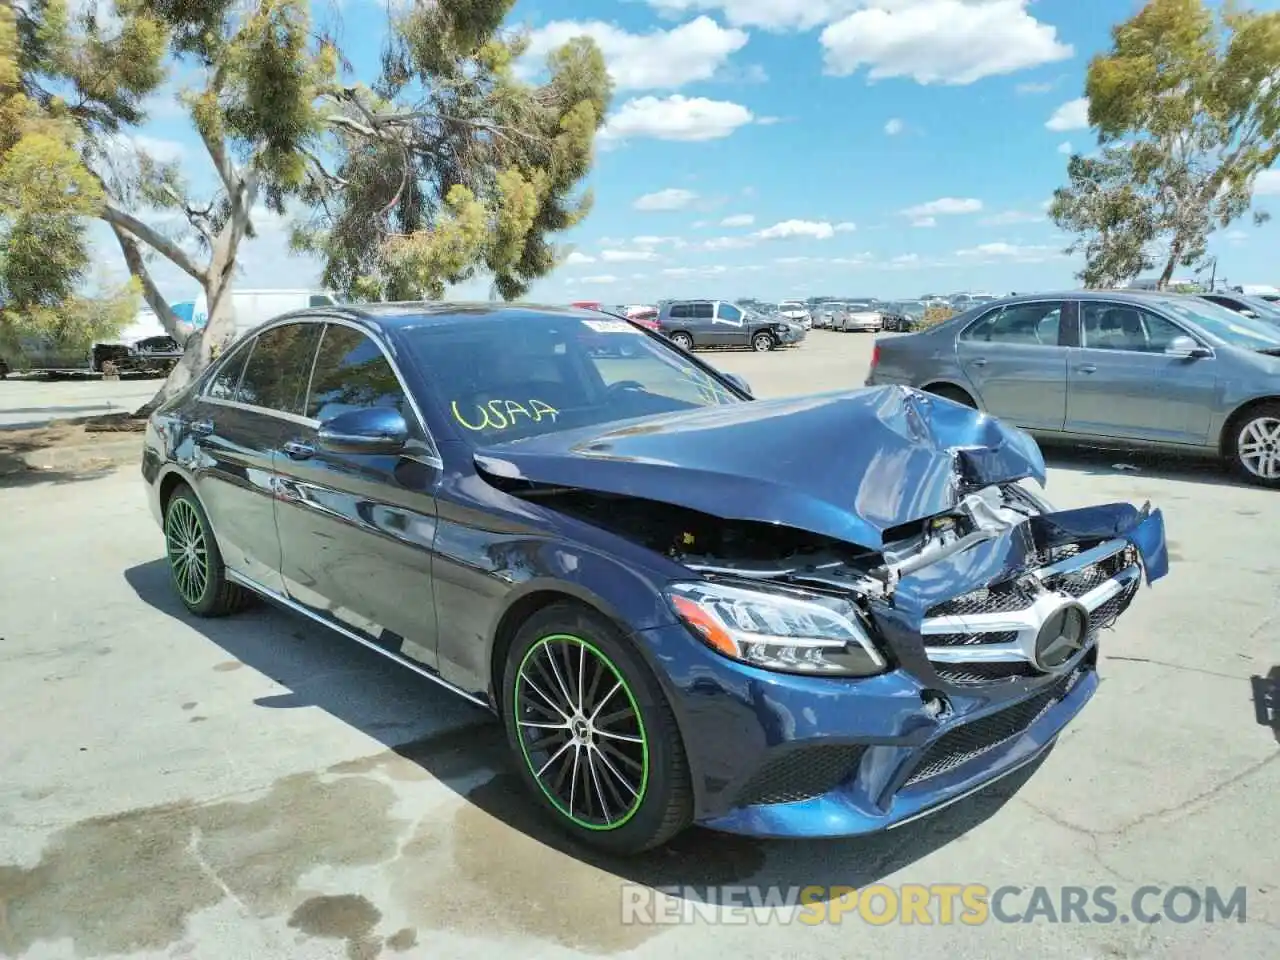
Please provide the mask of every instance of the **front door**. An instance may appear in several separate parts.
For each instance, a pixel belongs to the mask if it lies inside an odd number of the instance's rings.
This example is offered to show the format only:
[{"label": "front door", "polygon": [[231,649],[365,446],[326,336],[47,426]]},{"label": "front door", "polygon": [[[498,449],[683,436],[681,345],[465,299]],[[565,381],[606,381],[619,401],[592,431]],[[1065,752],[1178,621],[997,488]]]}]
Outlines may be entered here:
[{"label": "front door", "polygon": [[964,373],[975,390],[982,409],[1022,428],[1045,431],[1061,431],[1066,417],[1067,348],[1061,345],[1062,315],[1067,306],[1063,301],[1047,300],[1012,304],[992,310],[967,327],[957,341],[958,360]]},{"label": "front door", "polygon": [[320,326],[314,323],[292,323],[271,328],[239,346],[215,374],[199,401],[193,406],[186,428],[193,435],[194,457],[188,467],[194,479],[198,495],[209,516],[225,563],[229,568],[267,589],[281,593],[279,542],[275,531],[273,455],[298,427],[300,407]]},{"label": "front door", "polygon": [[1164,354],[1175,338],[1192,336],[1186,329],[1146,308],[1127,303],[1081,302],[1080,347],[1070,351],[1069,365],[1067,430],[1074,433],[1163,443],[1202,444],[1207,440],[1217,386],[1216,359],[1212,357],[1186,358]]},{"label": "front door", "polygon": [[[439,460],[387,356],[366,332],[344,324],[330,323],[323,330],[304,410],[306,421],[282,447],[275,460],[279,488],[276,516],[282,550],[281,569],[288,596],[313,612],[356,632],[376,646],[435,667],[437,626],[431,579],[431,554],[436,528],[435,489],[440,476]],[[365,407],[392,407],[402,412],[413,437],[402,455],[343,454],[326,451],[319,442],[318,425],[338,414]]]},{"label": "front door", "polygon": [[715,306],[715,313],[712,323],[714,345],[726,347],[747,347],[749,342],[749,329],[745,322],[744,313],[740,308],[726,302],[718,302]]}]

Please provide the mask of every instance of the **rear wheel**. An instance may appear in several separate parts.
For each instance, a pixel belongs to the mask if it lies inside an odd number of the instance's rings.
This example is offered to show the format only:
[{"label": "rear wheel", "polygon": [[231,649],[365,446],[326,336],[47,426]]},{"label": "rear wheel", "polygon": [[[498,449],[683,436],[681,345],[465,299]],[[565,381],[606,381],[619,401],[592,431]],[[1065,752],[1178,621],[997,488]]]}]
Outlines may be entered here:
[{"label": "rear wheel", "polygon": [[926,392],[965,406],[976,409],[978,404],[967,392],[960,388],[949,384],[939,384],[924,388]]},{"label": "rear wheel", "polygon": [[753,338],[752,343],[753,349],[757,352],[767,352],[775,349],[777,342],[775,338],[770,334],[766,332],[759,332]]},{"label": "rear wheel", "polygon": [[201,617],[216,617],[228,615],[242,609],[252,597],[247,590],[227,579],[226,569],[206,514],[191,488],[183,484],[175,490],[165,506],[164,525],[167,558],[172,582],[176,592],[189,611]]},{"label": "rear wheel", "polygon": [[581,842],[612,853],[633,854],[663,844],[692,821],[692,797],[687,761],[671,707],[651,670],[611,622],[578,603],[564,602],[542,609],[521,626],[507,654],[502,691],[502,714],[522,780],[560,827]]},{"label": "rear wheel", "polygon": [[1273,402],[1259,405],[1236,419],[1230,429],[1230,445],[1229,456],[1232,468],[1239,475],[1250,482],[1264,486],[1280,488],[1280,403]]},{"label": "rear wheel", "polygon": [[693,349],[694,343],[692,338],[688,333],[682,332],[677,332],[672,334],[670,338],[672,342],[681,348],[688,351]]}]

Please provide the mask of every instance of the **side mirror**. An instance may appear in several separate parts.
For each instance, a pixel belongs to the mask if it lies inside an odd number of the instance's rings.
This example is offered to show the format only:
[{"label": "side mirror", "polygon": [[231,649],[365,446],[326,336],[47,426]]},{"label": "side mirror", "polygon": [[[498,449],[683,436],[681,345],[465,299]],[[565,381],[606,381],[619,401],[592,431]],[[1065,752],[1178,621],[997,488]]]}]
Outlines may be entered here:
[{"label": "side mirror", "polygon": [[408,425],[400,411],[387,407],[374,407],[349,411],[325,420],[320,426],[318,436],[319,445],[326,451],[343,454],[387,455],[400,453],[409,439]]},{"label": "side mirror", "polygon": [[1256,319],[1258,315],[1255,311],[1246,309],[1240,311],[1241,315],[1247,317]]},{"label": "side mirror", "polygon": [[744,378],[736,374],[730,373],[723,373],[722,376],[743,392],[750,396],[752,395],[750,386]]},{"label": "side mirror", "polygon": [[1186,336],[1177,336],[1170,342],[1165,351],[1167,356],[1187,359],[1205,357],[1212,355],[1210,351],[1196,342],[1193,338]]}]

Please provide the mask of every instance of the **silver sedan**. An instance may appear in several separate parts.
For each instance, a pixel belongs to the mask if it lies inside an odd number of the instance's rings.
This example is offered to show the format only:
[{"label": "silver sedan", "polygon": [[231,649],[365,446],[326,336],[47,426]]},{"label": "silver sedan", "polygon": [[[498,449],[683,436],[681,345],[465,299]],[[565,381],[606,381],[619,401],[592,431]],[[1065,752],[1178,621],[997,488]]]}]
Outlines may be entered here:
[{"label": "silver sedan", "polygon": [[1169,449],[1225,458],[1243,478],[1280,489],[1280,327],[1192,297],[1171,294],[1109,291],[1075,291],[1071,293],[1026,295],[984,304],[919,333],[877,341],[868,384],[903,383],[991,413],[1042,437]]}]

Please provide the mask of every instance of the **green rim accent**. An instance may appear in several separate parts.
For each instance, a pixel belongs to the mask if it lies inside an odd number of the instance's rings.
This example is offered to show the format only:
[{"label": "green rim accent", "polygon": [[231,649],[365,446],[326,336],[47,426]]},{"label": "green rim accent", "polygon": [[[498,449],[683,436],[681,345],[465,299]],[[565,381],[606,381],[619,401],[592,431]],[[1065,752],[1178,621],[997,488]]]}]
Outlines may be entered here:
[{"label": "green rim accent", "polygon": [[194,505],[182,497],[176,497],[169,504],[164,528],[171,576],[175,587],[181,597],[188,605],[195,606],[201,602],[209,587],[208,547],[201,522]]},{"label": "green rim accent", "polygon": [[[541,790],[558,812],[583,829],[604,832],[618,829],[631,820],[641,807],[646,798],[650,765],[647,732],[639,706],[626,680],[608,657],[598,647],[579,637],[567,634],[553,634],[542,638],[532,645],[521,660],[516,676],[513,697],[514,722],[518,725],[516,732],[523,756],[530,772]],[[526,680],[525,670],[538,652],[546,650],[549,657],[551,644],[572,644],[578,647],[583,657],[589,652],[617,683],[618,687],[625,695],[639,732],[640,759],[641,767],[640,782],[631,805],[622,816],[604,823],[594,823],[575,815],[544,781],[530,753],[519,713],[523,686],[527,683],[536,690],[532,683]],[[603,706],[612,694],[608,694],[598,705]],[[545,701],[545,694],[539,697]]]}]

